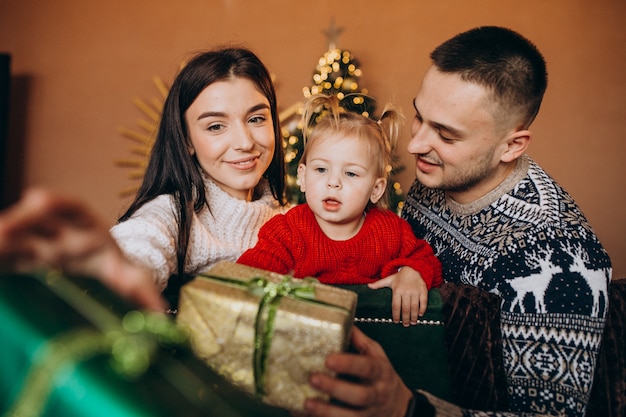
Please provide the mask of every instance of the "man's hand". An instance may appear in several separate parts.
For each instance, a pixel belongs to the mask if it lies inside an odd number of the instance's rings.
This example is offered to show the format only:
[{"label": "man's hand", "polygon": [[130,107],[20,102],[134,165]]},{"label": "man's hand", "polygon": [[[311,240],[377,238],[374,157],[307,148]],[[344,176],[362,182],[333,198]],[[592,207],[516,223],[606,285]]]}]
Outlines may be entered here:
[{"label": "man's hand", "polygon": [[311,378],[311,384],[314,388],[327,393],[334,399],[345,405],[333,404],[315,399],[308,399],[305,404],[305,413],[310,416],[339,417],[403,417],[412,396],[411,391],[404,384],[393,368],[381,346],[376,342],[368,337],[357,328],[353,328],[351,342],[360,354],[341,353],[328,355],[326,365],[328,369],[338,375],[345,375],[351,377],[350,381],[324,374],[314,374]]}]

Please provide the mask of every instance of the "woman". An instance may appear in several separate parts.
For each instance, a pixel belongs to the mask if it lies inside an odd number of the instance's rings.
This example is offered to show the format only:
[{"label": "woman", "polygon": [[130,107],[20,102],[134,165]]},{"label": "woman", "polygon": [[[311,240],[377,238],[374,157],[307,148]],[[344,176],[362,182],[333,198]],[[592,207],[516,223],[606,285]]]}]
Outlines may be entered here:
[{"label": "woman", "polygon": [[275,214],[286,210],[284,195],[284,162],[275,92],[267,69],[251,51],[240,48],[226,48],[200,54],[187,63],[175,79],[165,103],[159,128],[143,182],[134,201],[110,232],[128,258],[152,271],[158,289],[164,290],[170,276],[201,273],[219,260],[235,260],[247,249],[256,243],[259,228]]}]

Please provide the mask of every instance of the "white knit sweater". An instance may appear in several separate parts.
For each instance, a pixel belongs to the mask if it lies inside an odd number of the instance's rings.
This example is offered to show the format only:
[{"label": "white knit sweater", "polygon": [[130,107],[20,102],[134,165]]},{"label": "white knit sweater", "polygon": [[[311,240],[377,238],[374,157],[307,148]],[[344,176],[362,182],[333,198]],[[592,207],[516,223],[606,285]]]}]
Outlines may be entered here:
[{"label": "white knit sweater", "polygon": [[[206,207],[193,215],[185,268],[185,273],[194,274],[205,271],[218,261],[225,260],[235,261],[246,250],[255,245],[260,227],[275,214],[285,212],[287,208],[281,207],[273,197],[266,182],[262,198],[249,202],[232,197],[221,189],[210,179],[204,179],[210,210]],[[160,291],[166,287],[169,277],[177,272],[176,246],[178,229],[174,200],[170,194],[159,196],[141,207],[127,220],[116,225],[111,229],[111,233],[128,258],[154,271],[155,282]]]}]

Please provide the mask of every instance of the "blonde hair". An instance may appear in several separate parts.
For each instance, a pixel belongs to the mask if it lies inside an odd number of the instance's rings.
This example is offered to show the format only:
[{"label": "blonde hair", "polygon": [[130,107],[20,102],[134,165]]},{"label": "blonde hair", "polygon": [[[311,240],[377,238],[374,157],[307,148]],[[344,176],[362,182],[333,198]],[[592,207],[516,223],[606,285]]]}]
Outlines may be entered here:
[{"label": "blonde hair", "polygon": [[[303,139],[305,144],[303,153],[300,160],[300,164],[306,164],[307,152],[319,139],[325,137],[329,134],[338,132],[355,136],[360,139],[365,141],[369,148],[369,153],[375,159],[377,176],[388,180],[393,166],[392,152],[395,148],[404,120],[402,113],[393,104],[386,104],[378,120],[372,119],[363,114],[346,110],[341,104],[343,100],[363,99],[361,95],[354,94],[348,95],[341,100],[335,95],[316,94],[310,97],[304,105],[303,124]],[[388,198],[387,191],[376,205],[386,206]]]}]

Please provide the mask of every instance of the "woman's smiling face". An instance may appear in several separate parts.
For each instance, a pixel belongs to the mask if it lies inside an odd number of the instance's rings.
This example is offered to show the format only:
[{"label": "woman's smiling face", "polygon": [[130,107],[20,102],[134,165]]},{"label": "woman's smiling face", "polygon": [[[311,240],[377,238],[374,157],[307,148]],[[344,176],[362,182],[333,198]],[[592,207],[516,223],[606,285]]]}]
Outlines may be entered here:
[{"label": "woman's smiling face", "polygon": [[188,130],[190,145],[190,152],[195,155],[203,171],[223,190],[234,197],[241,199],[249,199],[254,188],[259,182],[270,164],[275,150],[275,138],[269,101],[255,86],[253,82],[245,78],[233,78],[209,84],[198,96],[184,114]]}]

